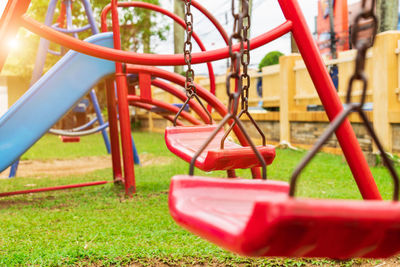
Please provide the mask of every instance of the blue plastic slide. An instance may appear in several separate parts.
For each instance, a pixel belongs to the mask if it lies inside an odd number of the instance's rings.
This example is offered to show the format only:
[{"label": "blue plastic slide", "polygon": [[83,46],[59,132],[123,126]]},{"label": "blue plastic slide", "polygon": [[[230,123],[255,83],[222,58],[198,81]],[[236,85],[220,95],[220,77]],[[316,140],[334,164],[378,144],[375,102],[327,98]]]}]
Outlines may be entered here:
[{"label": "blue plastic slide", "polygon": [[[115,66],[114,62],[96,58],[73,51],[70,51],[58,62],[39,80],[0,118],[0,172],[5,169],[22,155],[27,150],[44,134],[96,84],[104,77],[115,73]],[[113,48],[113,40],[112,33],[102,33],[90,37],[85,41],[103,46]]]}]

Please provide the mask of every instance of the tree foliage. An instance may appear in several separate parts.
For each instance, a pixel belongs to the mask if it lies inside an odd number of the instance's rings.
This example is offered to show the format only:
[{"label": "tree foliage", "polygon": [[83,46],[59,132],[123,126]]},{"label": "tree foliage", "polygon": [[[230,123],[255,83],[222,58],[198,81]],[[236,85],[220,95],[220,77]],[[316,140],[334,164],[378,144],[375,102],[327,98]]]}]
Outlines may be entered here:
[{"label": "tree foliage", "polygon": [[264,57],[259,64],[258,68],[259,68],[260,71],[263,67],[278,64],[279,62],[279,58],[284,55],[284,54],[279,51],[272,51],[265,55]]},{"label": "tree foliage", "polygon": [[378,0],[377,5],[376,12],[378,16],[379,26],[378,32],[382,32],[392,30],[396,30],[398,25],[398,14],[399,0]]},{"label": "tree foliage", "polygon": [[[151,53],[155,49],[158,42],[151,42],[154,37],[160,40],[165,40],[169,29],[169,24],[165,23],[166,20],[162,20],[160,15],[154,12],[138,8],[127,8],[125,9],[119,8],[119,14],[122,48],[125,50],[130,50],[136,52],[142,52]],[[21,45],[18,49],[14,49],[9,55],[6,65],[4,66],[3,73],[21,76],[25,78],[30,78],[36,58],[36,53],[39,43],[39,37],[21,28],[18,34],[18,40]],[[44,22],[49,2],[49,0],[36,0],[31,3],[28,13],[29,16],[40,22]],[[88,23],[83,5],[80,1],[76,0],[73,3],[73,23],[74,27],[82,27]],[[101,12],[106,5],[110,3],[110,0],[90,0],[95,18],[100,29],[100,16]],[[49,54],[46,60],[45,70],[51,67],[60,58]],[[84,39],[92,34],[89,30],[79,34],[79,39]],[[60,0],[55,11],[54,24],[59,16],[60,8]],[[56,44],[51,44],[50,49],[60,51],[60,46]],[[154,4],[159,6],[159,0],[142,0]],[[111,17],[109,14],[108,21],[108,25],[111,25]]]}]

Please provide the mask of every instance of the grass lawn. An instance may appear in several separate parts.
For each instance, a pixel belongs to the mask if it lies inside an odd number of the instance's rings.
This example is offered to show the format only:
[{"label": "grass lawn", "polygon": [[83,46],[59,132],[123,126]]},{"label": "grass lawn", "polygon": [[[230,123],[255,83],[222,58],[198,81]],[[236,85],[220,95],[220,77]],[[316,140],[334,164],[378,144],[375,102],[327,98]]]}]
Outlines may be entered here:
[{"label": "grass lawn", "polygon": [[[191,265],[195,264],[277,266],[334,265],[349,266],[360,263],[379,263],[379,261],[362,261],[356,260],[341,262],[322,260],[267,259],[251,259],[240,257],[225,251],[189,233],[176,225],[169,215],[167,201],[170,178],[176,174],[184,174],[188,172],[188,164],[178,159],[168,151],[161,134],[135,133],[134,137],[139,153],[146,153],[155,158],[155,164],[136,168],[137,194],[131,199],[124,198],[123,189],[112,184],[85,188],[4,198],[0,199],[0,266],[19,265],[118,265],[132,264],[155,265]],[[298,187],[298,195],[319,198],[361,198],[349,169],[340,156],[320,153],[303,174]],[[21,158],[39,160],[107,155],[100,134],[81,138],[81,142],[76,144],[65,144],[53,136],[45,136]],[[20,178],[0,180],[0,191],[27,189],[26,185],[48,186],[111,179],[112,169],[102,169],[85,175],[56,178]],[[278,150],[276,159],[268,171],[269,178],[286,181],[304,153],[290,150]],[[388,174],[384,168],[376,167],[372,169],[384,198],[390,199],[392,192],[392,183]],[[217,172],[206,174],[196,170],[196,174],[224,176],[225,172]],[[238,173],[243,177],[250,177],[250,171],[242,170]],[[168,160],[169,164],[156,164]]]}]

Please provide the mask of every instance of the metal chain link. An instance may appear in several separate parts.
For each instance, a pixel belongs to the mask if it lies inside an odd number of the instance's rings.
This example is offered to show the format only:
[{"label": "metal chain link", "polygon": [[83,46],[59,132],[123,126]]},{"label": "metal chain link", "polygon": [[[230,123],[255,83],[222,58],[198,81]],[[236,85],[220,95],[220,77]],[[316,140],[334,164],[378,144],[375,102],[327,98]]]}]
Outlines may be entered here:
[{"label": "metal chain link", "polygon": [[[238,99],[241,95],[241,111],[237,116],[239,120],[243,114],[246,114],[261,137],[263,146],[266,146],[266,139],[264,133],[248,111],[248,106],[250,82],[250,77],[248,74],[248,67],[250,63],[250,39],[249,32],[251,24],[249,10],[249,0],[241,0],[241,12],[235,14],[235,0],[232,0],[232,12],[234,19],[233,33],[229,40],[229,50],[232,64],[231,65],[230,72],[227,77],[227,93],[229,97],[228,111],[236,116],[238,109]],[[235,125],[234,122],[229,129],[225,133],[221,141],[221,148],[223,148],[225,140]],[[233,39],[239,40],[240,48],[239,52],[233,52]],[[236,90],[234,94],[230,92],[230,85],[231,79],[235,79]],[[240,66],[244,67],[241,75],[240,73]]]},{"label": "metal chain link", "polygon": [[248,111],[248,103],[250,83],[250,77],[248,74],[248,67],[250,63],[250,41],[249,30],[251,25],[251,21],[249,11],[249,1],[242,1],[243,25],[243,30],[242,34],[245,45],[241,57],[241,63],[243,67],[243,72],[241,76],[242,90],[242,110]]},{"label": "metal chain link", "polygon": [[[362,5],[363,10],[357,16],[353,25],[352,34],[352,41],[353,45],[357,50],[357,54],[355,62],[355,68],[354,73],[350,79],[346,99],[346,103],[350,104],[352,95],[353,83],[357,80],[363,82],[363,92],[361,98],[360,104],[362,105],[365,103],[367,87],[368,82],[365,73],[366,54],[368,49],[373,46],[377,32],[378,25],[378,21],[374,11],[375,5],[375,0],[371,0],[369,8],[366,7],[366,0],[363,0]],[[360,32],[364,30],[361,26],[361,20],[371,20],[372,26],[372,32],[370,38],[361,38]]]},{"label": "metal chain link", "polygon": [[[249,50],[248,32],[250,25],[250,19],[248,13],[248,0],[232,0],[232,14],[234,18],[233,32],[229,39],[229,53],[231,61],[230,71],[227,76],[226,81],[226,90],[229,98],[228,107],[228,112],[215,129],[198,150],[193,157],[190,163],[189,171],[189,175],[193,175],[194,171],[195,161],[217,135],[222,128],[229,122],[232,123],[221,139],[221,149],[223,149],[225,141],[227,137],[235,125],[237,126],[247,142],[256,156],[262,168],[261,179],[267,179],[267,169],[265,161],[248,134],[244,126],[240,120],[241,113],[237,115],[240,96],[242,95],[242,82],[246,79],[246,85],[248,90],[250,80],[247,74],[247,68],[250,60],[249,51],[245,52],[244,45],[245,41],[247,44],[246,50]],[[235,1],[241,1],[241,9],[237,13],[235,10]],[[239,51],[233,51],[233,43],[236,39],[240,47]],[[231,92],[231,80],[235,80],[235,91]],[[242,62],[244,69],[244,76],[240,75],[240,68]],[[248,112],[247,113],[253,123],[257,128],[257,130],[261,131]],[[244,27],[244,21],[246,21],[246,25]],[[265,144],[265,139],[262,140]]]},{"label": "metal chain link", "polygon": [[184,44],[184,54],[185,62],[187,66],[186,74],[186,78],[185,85],[186,95],[188,98],[192,98],[196,93],[196,89],[194,85],[194,71],[191,67],[191,63],[192,57],[191,53],[192,51],[192,45],[193,47],[191,40],[193,32],[193,15],[191,12],[191,0],[186,0],[185,2],[184,0],[185,8],[185,13],[184,20],[186,24],[186,40]]},{"label": "metal chain link", "polygon": [[[243,12],[238,11],[236,14],[235,9],[235,4],[236,0],[232,0],[232,15],[234,19],[233,32],[229,39],[229,53],[231,61],[230,72],[227,76],[226,85],[227,95],[229,96],[228,111],[236,115],[238,110],[238,101],[240,96],[242,92],[242,81],[240,73],[241,60],[242,60],[244,48],[244,40],[242,35],[243,31],[243,19],[244,15]],[[234,52],[233,47],[234,39],[238,42],[240,46],[240,50]],[[230,83],[233,78],[235,81],[235,92],[231,92]],[[249,0],[240,0],[243,8],[243,3]]]},{"label": "metal chain link", "polygon": [[184,20],[186,24],[186,29],[185,27],[186,35],[186,39],[184,43],[184,58],[187,68],[185,76],[186,77],[185,84],[185,90],[187,98],[186,100],[175,116],[173,122],[174,126],[178,125],[177,124],[177,120],[180,115],[185,109],[191,99],[195,98],[208,116],[209,123],[212,124],[212,117],[210,113],[204,105],[198,96],[196,91],[196,87],[194,83],[194,79],[195,73],[191,66],[192,56],[192,50],[193,44],[192,46],[193,24],[193,15],[191,12],[191,6],[192,0],[184,0],[185,9],[185,13]]}]

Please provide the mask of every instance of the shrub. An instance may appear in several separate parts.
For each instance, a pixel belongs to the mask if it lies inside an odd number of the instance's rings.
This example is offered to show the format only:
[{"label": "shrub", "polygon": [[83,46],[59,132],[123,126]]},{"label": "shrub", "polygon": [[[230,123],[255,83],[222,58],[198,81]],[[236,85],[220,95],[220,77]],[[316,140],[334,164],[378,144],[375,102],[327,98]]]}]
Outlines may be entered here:
[{"label": "shrub", "polygon": [[261,72],[261,69],[266,66],[274,65],[279,63],[279,57],[283,56],[284,54],[279,51],[272,51],[265,55],[265,56],[260,62],[258,67]]}]

